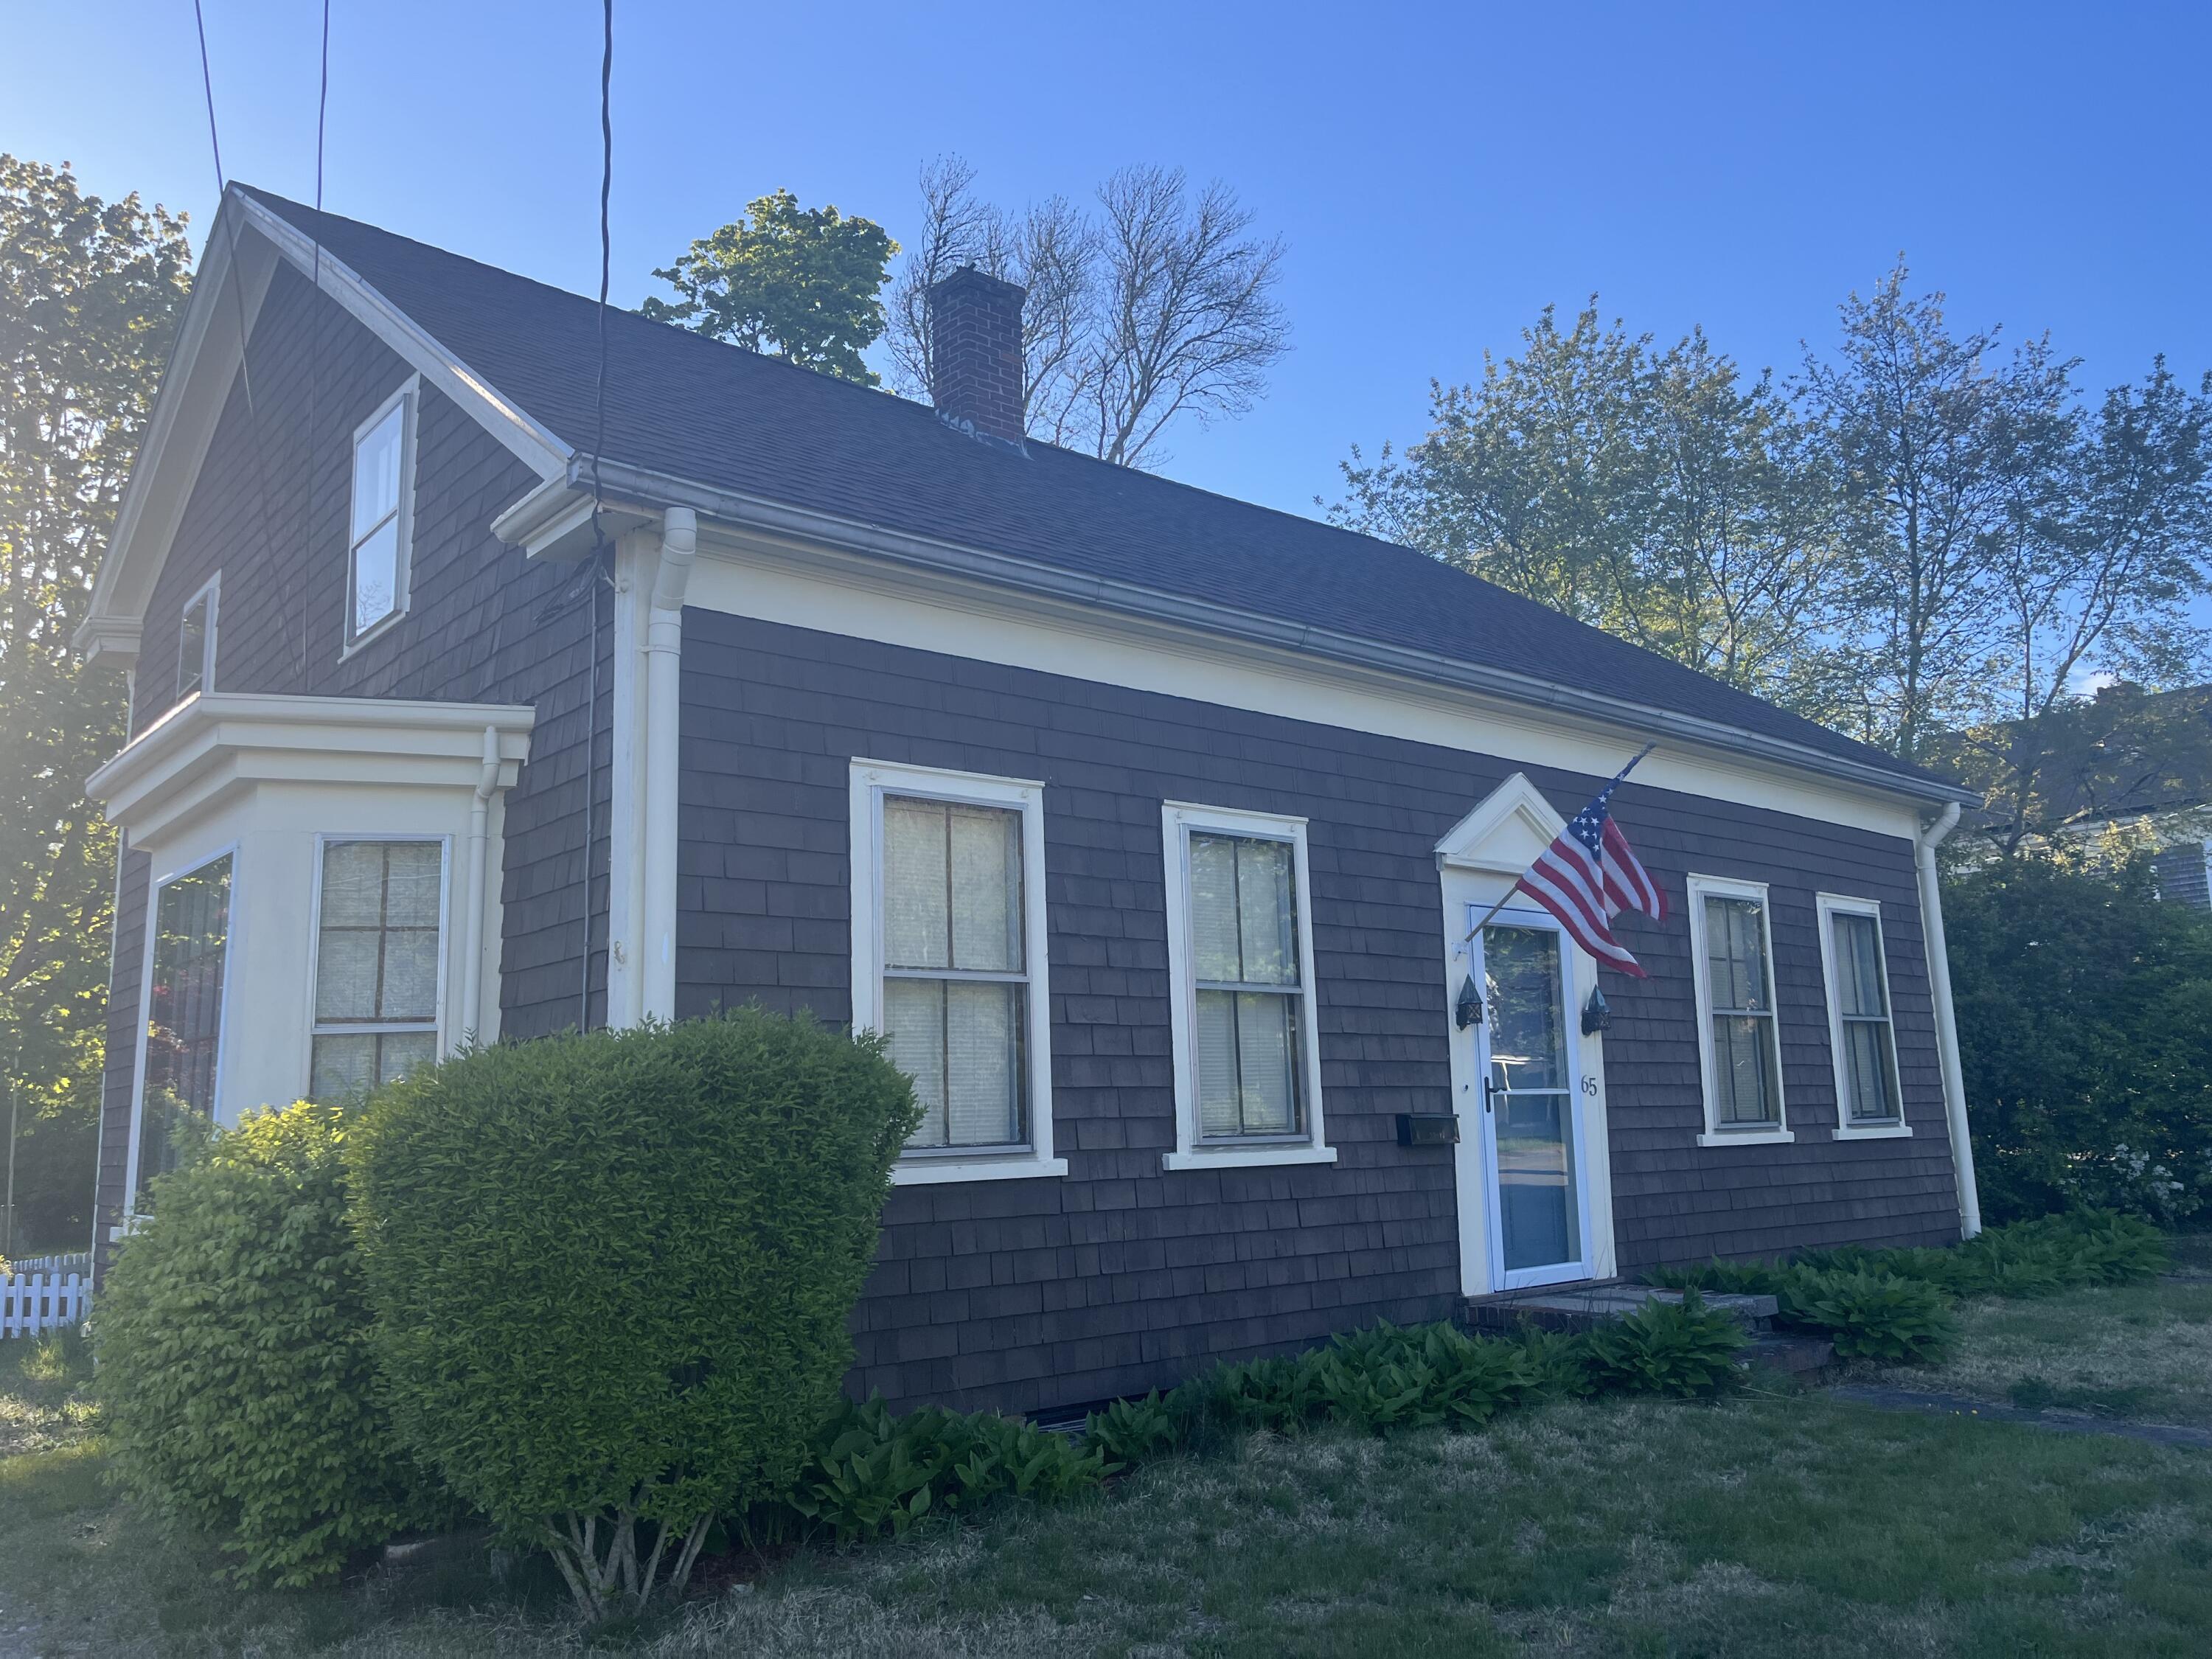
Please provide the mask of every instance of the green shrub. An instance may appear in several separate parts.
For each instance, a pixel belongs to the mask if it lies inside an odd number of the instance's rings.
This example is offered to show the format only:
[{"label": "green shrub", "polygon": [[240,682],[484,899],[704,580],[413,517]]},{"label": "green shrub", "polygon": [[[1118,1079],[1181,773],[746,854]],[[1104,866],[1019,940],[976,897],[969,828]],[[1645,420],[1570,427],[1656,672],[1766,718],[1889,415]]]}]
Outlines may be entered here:
[{"label": "green shrub", "polygon": [[1599,1384],[1638,1392],[1687,1396],[1711,1394],[1736,1376],[1736,1354],[1748,1339],[1741,1323],[1729,1314],[1707,1307],[1697,1290],[1685,1290],[1679,1304],[1653,1299],[1632,1313],[1594,1328],[1586,1336],[1591,1370]]},{"label": "green shrub", "polygon": [[241,1579],[283,1586],[305,1585],[335,1573],[349,1553],[451,1512],[421,1467],[403,1454],[375,1394],[368,1307],[345,1213],[344,1116],[337,1108],[304,1103],[249,1117],[153,1186],[154,1214],[125,1244],[103,1283],[94,1328],[98,1392],[106,1407],[114,1468],[125,1488],[167,1522],[231,1533]]},{"label": "green shrub", "polygon": [[1944,1292],[1935,1285],[1879,1272],[1802,1269],[1790,1276],[1788,1322],[1800,1328],[1818,1330],[1832,1337],[1838,1355],[1892,1363],[1933,1363],[1940,1359],[1956,1331]]},{"label": "green shrub", "polygon": [[890,1168],[918,1117],[909,1082],[866,1040],[750,1009],[715,1018],[488,1048],[418,1073],[373,1097],[354,1146],[355,1215],[395,1421],[413,1447],[510,1537],[547,1547],[588,1615],[646,1603],[667,1560],[667,1581],[681,1589],[717,1511],[792,1491],[851,1358],[846,1323],[873,1257]]},{"label": "green shrub", "polygon": [[2212,1201],[2212,922],[2201,912],[2157,899],[2145,861],[2111,876],[2027,858],[1999,861],[1947,883],[1943,901],[1976,1168],[1984,1212],[1994,1222],[2084,1206],[2123,1210],[2168,1225]]},{"label": "green shrub", "polygon": [[1100,1452],[1115,1467],[1128,1467],[1176,1449],[1182,1438],[1182,1425],[1156,1389],[1140,1400],[1120,1400],[1110,1402],[1103,1411],[1087,1415],[1085,1430],[1085,1444]]},{"label": "green shrub", "polygon": [[745,1531],[757,1538],[788,1539],[820,1527],[845,1544],[883,1534],[902,1536],[928,1515],[967,1513],[1002,1495],[1053,1502],[1098,1486],[1110,1470],[1106,1450],[1094,1442],[1079,1447],[1068,1437],[995,1413],[962,1414],[929,1407],[895,1416],[877,1399],[860,1404],[843,1403],[817,1436],[809,1461],[788,1498],[753,1507],[745,1518]]}]

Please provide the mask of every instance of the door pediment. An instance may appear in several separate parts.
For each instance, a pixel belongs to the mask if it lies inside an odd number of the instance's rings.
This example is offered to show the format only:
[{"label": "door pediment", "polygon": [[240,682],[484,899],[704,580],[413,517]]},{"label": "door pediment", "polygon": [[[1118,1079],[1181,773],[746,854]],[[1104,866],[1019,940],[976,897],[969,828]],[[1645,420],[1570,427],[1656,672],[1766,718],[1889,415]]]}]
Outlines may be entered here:
[{"label": "door pediment", "polygon": [[1523,773],[1515,773],[1500,784],[1441,838],[1434,848],[1439,868],[1517,873],[1526,870],[1559,833],[1567,823]]}]

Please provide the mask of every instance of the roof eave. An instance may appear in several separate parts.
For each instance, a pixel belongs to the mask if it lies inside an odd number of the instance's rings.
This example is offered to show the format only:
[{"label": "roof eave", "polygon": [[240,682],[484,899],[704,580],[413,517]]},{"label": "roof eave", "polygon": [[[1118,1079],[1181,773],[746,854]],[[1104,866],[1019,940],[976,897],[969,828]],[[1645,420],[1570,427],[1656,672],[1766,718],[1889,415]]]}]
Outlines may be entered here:
[{"label": "roof eave", "polygon": [[[1240,610],[1105,577],[1083,575],[981,549],[802,508],[608,459],[599,469],[602,489],[645,508],[683,507],[727,523],[949,574],[1175,624],[1621,726],[1648,736],[1666,737],[1812,773],[1832,781],[1936,806],[1982,805],[1981,794],[1936,779],[1917,777],[1741,727],[1429,653]],[[566,522],[580,492],[573,482],[565,490],[550,482],[509,508],[494,525],[504,540],[550,551],[556,538],[545,528]]]}]

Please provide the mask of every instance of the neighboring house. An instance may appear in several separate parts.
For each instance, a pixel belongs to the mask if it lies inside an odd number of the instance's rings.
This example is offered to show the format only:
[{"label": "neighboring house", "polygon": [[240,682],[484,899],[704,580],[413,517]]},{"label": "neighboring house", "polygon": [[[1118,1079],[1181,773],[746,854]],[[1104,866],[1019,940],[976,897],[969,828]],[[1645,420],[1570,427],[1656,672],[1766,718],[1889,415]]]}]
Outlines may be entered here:
[{"label": "neighboring house", "polygon": [[[850,1382],[892,1399],[1036,1409],[1146,1390],[1218,1358],[1297,1346],[1363,1321],[1443,1316],[1468,1295],[1838,1243],[1940,1244],[1978,1227],[1931,852],[1969,797],[1954,786],[1407,550],[1020,439],[1019,289],[964,272],[939,288],[945,406],[937,411],[621,313],[608,317],[604,453],[595,465],[598,312],[588,301],[258,191],[226,198],[81,640],[135,668],[131,741],[90,784],[123,831],[99,1206],[102,1250],[121,1236],[183,1113],[230,1121],[262,1103],[349,1092],[464,1042],[758,1004],[886,1031],[927,1113],[896,1173]],[[1465,936],[1559,826],[1646,739],[1657,742],[1614,808],[1672,904],[1670,923],[1621,922],[1650,979],[1605,975],[1611,1024],[1584,1018],[1600,977],[1540,911],[1514,907]],[[595,474],[614,550],[606,581],[591,580]]]},{"label": "neighboring house", "polygon": [[[2011,724],[1944,734],[1938,769],[1967,784],[1995,782],[1986,805],[1966,812],[1954,852],[1993,854],[2017,840],[2094,840],[2118,831],[2132,843],[2150,845],[2160,897],[2201,909],[2212,906],[2212,686],[2198,685],[2154,692],[2123,681],[2101,687],[2091,698],[2063,706],[2038,726]],[[2005,785],[2031,765],[2035,781],[2027,813],[2021,813]]]}]

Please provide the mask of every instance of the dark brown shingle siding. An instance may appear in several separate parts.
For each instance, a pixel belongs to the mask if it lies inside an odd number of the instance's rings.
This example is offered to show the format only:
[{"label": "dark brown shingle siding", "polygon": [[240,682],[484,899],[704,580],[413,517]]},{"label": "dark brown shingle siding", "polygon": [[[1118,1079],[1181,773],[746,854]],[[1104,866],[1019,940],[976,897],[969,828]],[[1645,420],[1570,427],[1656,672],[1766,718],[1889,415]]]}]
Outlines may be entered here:
[{"label": "dark brown shingle siding", "polygon": [[[878,1272],[856,1318],[858,1389],[1027,1409],[1170,1384],[1212,1358],[1296,1346],[1365,1320],[1438,1317],[1457,1301],[1459,1262],[1451,1153],[1395,1145],[1395,1113],[1450,1109],[1436,841],[1510,771],[1524,769],[1563,811],[1581,805],[1598,781],[1390,739],[693,610],[685,615],[678,1012],[690,1016],[749,1000],[841,1021],[849,1015],[848,763],[854,756],[1044,781],[1056,1149],[1071,1160],[1067,1179],[900,1188],[890,1204]],[[1653,978],[1607,985],[1618,1017],[1606,1051],[1620,1267],[1854,1241],[1923,1243],[1955,1237],[1956,1223],[1909,842],[1630,784],[1617,799],[1619,817],[1674,901],[1673,923],[1626,925]],[[1308,817],[1326,1121],[1339,1165],[1164,1174],[1158,1155],[1174,1145],[1160,803],[1168,797]],[[1786,1084],[1796,1145],[1698,1148],[1703,1121],[1682,881],[1690,869],[1771,882]],[[1838,1143],[1813,896],[1826,890],[1881,900],[1911,1139]]]}]

